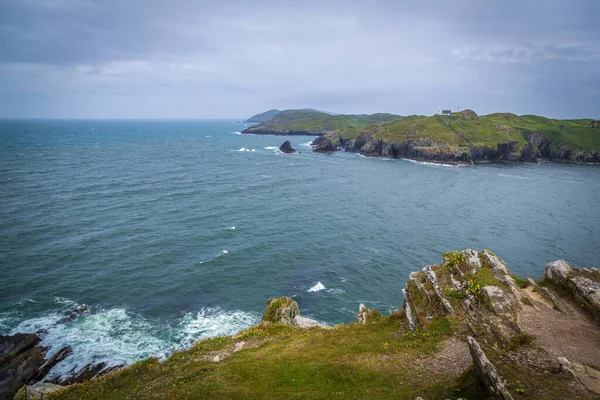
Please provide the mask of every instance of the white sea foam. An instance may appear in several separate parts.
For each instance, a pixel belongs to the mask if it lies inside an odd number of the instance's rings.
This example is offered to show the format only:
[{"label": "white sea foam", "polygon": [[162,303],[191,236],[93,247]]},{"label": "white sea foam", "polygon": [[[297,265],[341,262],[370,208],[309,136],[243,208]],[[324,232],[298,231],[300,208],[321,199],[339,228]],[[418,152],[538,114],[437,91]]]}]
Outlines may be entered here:
[{"label": "white sea foam", "polygon": [[239,132],[231,132],[234,134],[240,135],[243,133]]},{"label": "white sea foam", "polygon": [[307,141],[309,142],[300,143],[300,146],[309,147],[311,146],[312,141]]},{"label": "white sea foam", "polygon": [[275,146],[268,146],[263,148],[266,150],[276,150],[279,148]]},{"label": "white sea foam", "polygon": [[319,282],[310,288],[307,292],[317,292],[325,289],[325,287],[319,280]]},{"label": "white sea foam", "polygon": [[35,318],[23,321],[10,334],[21,332],[32,333],[44,328],[48,332],[42,335],[41,345],[49,347],[48,358],[67,345],[72,346],[73,354],[58,364],[51,371],[48,377],[60,376],[64,377],[90,363],[105,362],[108,367],[131,363],[152,356],[164,357],[171,351],[169,342],[153,335],[155,329],[146,321],[142,317],[129,313],[124,308],[115,308],[107,310],[102,310],[92,313],[85,313],[73,320],[63,322],[64,314],[52,313],[44,317]]},{"label": "white sea foam", "polygon": [[217,258],[227,254],[228,254],[230,253],[226,250],[221,250],[221,252],[214,257]]},{"label": "white sea foam", "polygon": [[230,230],[234,230],[237,228],[234,226],[232,226],[226,229]]},{"label": "white sea foam", "polygon": [[510,178],[514,178],[519,179],[530,180],[534,178],[522,176],[517,175],[507,174],[499,173],[498,176]]},{"label": "white sea foam", "polygon": [[[72,347],[73,353],[53,368],[47,378],[59,376],[66,377],[90,363],[104,362],[108,367],[129,364],[152,356],[162,358],[167,356],[177,349],[188,347],[197,340],[208,337],[234,334],[241,330],[259,322],[259,315],[238,310],[227,311],[220,308],[202,308],[199,312],[188,313],[180,320],[170,325],[156,321],[152,322],[139,315],[119,307],[108,309],[94,309],[86,311],[72,319],[66,319],[64,310],[69,309],[59,305],[59,309],[44,316],[21,321],[9,334],[14,334],[18,332],[31,333],[44,329],[46,333],[42,334],[41,345],[49,347],[48,358],[67,345]],[[0,317],[2,324],[12,318],[3,313]],[[76,302],[69,302],[81,308]]]},{"label": "white sea foam", "polygon": [[255,314],[237,310],[233,311],[225,311],[217,307],[215,308],[204,308],[196,313],[189,313],[184,316],[177,330],[176,338],[180,345],[185,348],[190,346],[196,341],[203,338],[226,335],[231,335],[259,322],[260,320],[259,316]]},{"label": "white sea foam", "polygon": [[451,167],[457,167],[466,166],[466,164],[451,164],[437,163],[424,161],[420,161],[409,159],[403,159],[412,163],[430,166],[439,167],[446,167],[444,168]]},{"label": "white sea foam", "polygon": [[344,289],[336,288],[331,288],[324,290],[328,293],[335,294],[341,294],[345,293],[345,291]]},{"label": "white sea foam", "polygon": [[236,151],[243,152],[250,152],[255,151],[251,148],[243,148],[243,147],[239,149]]}]

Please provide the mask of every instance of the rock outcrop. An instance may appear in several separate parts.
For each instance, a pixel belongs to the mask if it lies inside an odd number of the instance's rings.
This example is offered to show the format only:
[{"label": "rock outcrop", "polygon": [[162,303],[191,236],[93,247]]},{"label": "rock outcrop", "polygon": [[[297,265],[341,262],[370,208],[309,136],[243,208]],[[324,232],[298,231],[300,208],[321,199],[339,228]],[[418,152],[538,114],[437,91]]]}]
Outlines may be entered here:
[{"label": "rock outcrop", "polygon": [[287,154],[298,152],[294,149],[293,149],[289,140],[286,140],[279,148],[280,151]]},{"label": "rock outcrop", "polygon": [[573,268],[564,260],[560,260],[546,264],[545,276],[548,280],[570,292],[577,301],[591,314],[600,322],[600,270],[593,268],[588,269],[584,268],[577,269]]},{"label": "rock outcrop", "polygon": [[50,383],[37,383],[31,386],[27,386],[20,390],[18,394],[15,396],[15,400],[42,400],[46,398],[46,395],[53,393],[63,388],[63,386]]},{"label": "rock outcrop", "polygon": [[5,400],[12,399],[15,394],[22,386],[32,383],[41,379],[48,373],[51,368],[70,354],[72,350],[68,347],[62,349],[55,355],[46,361],[45,356],[48,349],[41,346],[39,336],[35,334],[26,334],[18,333],[11,336],[0,336],[0,400]]},{"label": "rock outcrop", "polygon": [[488,359],[478,343],[473,337],[469,336],[468,335],[467,340],[476,371],[485,388],[493,398],[503,400],[513,400],[513,398],[506,389],[504,382],[499,375],[495,367]]},{"label": "rock outcrop", "polygon": [[297,302],[288,297],[281,297],[279,298],[270,298],[264,311],[261,322],[278,323],[295,326],[303,328],[318,327],[327,327],[327,326],[309,318],[303,317],[301,316]]},{"label": "rock outcrop", "polygon": [[516,141],[509,141],[505,143],[498,143],[495,147],[455,146],[430,140],[426,138],[409,139],[398,142],[391,142],[382,139],[375,133],[362,133],[353,138],[346,138],[338,132],[332,132],[321,135],[312,142],[312,149],[316,152],[329,153],[341,150],[358,153],[369,157],[403,158],[421,161],[456,164],[468,164],[497,162],[534,163],[544,159],[548,160],[578,163],[600,163],[600,150],[574,150],[567,147],[553,148],[544,134],[532,132],[526,133],[523,136],[527,143],[522,149]]},{"label": "rock outcrop", "polygon": [[[537,374],[541,372],[552,374],[569,373],[576,379],[571,384],[573,390],[600,394],[600,383],[594,380],[600,376],[597,367],[600,357],[590,357],[589,353],[595,345],[591,344],[600,339],[598,328],[586,327],[578,344],[568,343],[569,350],[565,352],[565,340],[554,337],[557,325],[570,323],[582,330],[588,318],[577,316],[582,312],[597,319],[600,314],[600,271],[595,268],[573,268],[562,259],[546,265],[545,281],[539,284],[530,279],[517,282],[504,262],[490,250],[476,251],[468,249],[461,252],[447,252],[441,264],[424,267],[422,271],[412,272],[403,292],[405,299],[404,304],[405,332],[424,330],[432,321],[447,318],[457,318],[468,328],[466,337],[476,370],[483,385],[494,399],[512,399],[511,393],[527,393],[529,382],[512,381],[508,386],[501,374],[516,367],[524,374]],[[536,339],[536,334],[540,335],[540,342],[547,347],[526,347]],[[572,356],[576,360],[569,360],[555,355],[560,353]],[[560,297],[568,292],[574,301]],[[361,307],[359,322],[366,310]],[[570,369],[560,366],[570,364]],[[497,361],[502,368],[495,367]],[[575,350],[579,345],[585,348]],[[559,379],[566,379],[563,374]]]},{"label": "rock outcrop", "polygon": [[359,311],[356,315],[357,321],[362,324],[366,324],[375,320],[383,316],[381,314],[378,310],[369,310],[365,305],[361,303],[359,306]]}]

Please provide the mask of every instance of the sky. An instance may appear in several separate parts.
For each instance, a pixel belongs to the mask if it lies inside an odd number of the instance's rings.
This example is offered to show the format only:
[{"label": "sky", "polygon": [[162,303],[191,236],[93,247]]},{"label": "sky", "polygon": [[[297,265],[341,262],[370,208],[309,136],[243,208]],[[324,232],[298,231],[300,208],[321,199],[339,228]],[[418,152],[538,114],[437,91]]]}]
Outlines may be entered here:
[{"label": "sky", "polygon": [[430,0],[255,1],[241,0],[139,0],[0,0],[0,118],[245,118],[268,109],[314,108],[337,113],[364,113],[387,112],[403,115],[435,113],[439,109],[472,109],[478,113],[507,112],[542,115],[555,118],[600,118],[600,1],[594,0]]}]

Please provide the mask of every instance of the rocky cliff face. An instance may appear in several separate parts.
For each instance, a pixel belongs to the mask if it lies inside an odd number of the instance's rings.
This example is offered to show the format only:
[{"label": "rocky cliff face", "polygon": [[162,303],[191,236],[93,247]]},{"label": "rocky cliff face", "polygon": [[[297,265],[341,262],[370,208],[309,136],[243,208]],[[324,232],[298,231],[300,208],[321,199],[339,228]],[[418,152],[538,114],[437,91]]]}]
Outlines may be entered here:
[{"label": "rocky cliff face", "polygon": [[566,147],[554,148],[550,146],[550,142],[542,133],[530,132],[523,134],[528,144],[522,149],[518,151],[516,142],[499,143],[496,148],[482,147],[462,147],[450,146],[445,143],[438,143],[425,139],[407,140],[400,143],[390,143],[384,140],[378,139],[372,134],[361,133],[354,139],[344,138],[337,131],[320,136],[312,142],[313,151],[327,153],[342,150],[359,153],[366,156],[392,158],[405,158],[420,161],[447,163],[467,164],[493,162],[536,162],[543,159],[554,161],[558,161],[578,163],[600,163],[600,151],[574,151]]},{"label": "rocky cliff face", "polygon": [[525,393],[536,398],[545,398],[543,385],[554,386],[549,392],[561,398],[588,398],[600,394],[600,350],[596,341],[600,339],[600,271],[595,268],[573,268],[562,260],[550,263],[546,267],[545,279],[540,285],[531,279],[516,281],[502,260],[489,251],[446,252],[442,264],[429,266],[412,273],[404,291],[405,331],[416,331],[428,325],[435,319],[450,318],[465,324],[465,334],[476,371],[491,397],[497,399],[512,399],[512,395]]}]

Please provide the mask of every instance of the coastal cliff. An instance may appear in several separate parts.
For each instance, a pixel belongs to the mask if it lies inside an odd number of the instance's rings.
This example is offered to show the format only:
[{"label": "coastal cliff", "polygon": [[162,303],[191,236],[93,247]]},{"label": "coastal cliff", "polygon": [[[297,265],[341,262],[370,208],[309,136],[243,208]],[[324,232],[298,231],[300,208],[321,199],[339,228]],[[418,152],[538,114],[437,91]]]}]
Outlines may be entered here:
[{"label": "coastal cliff", "polygon": [[559,120],[530,115],[519,116],[508,113],[499,113],[479,116],[470,109],[450,115],[416,116],[403,117],[391,114],[355,115],[331,115],[313,110],[286,110],[261,123],[243,130],[243,134],[294,135],[319,136],[313,142],[313,151],[327,153],[343,150],[371,157],[401,158],[442,163],[467,164],[497,162],[536,163],[544,160],[575,163],[600,163],[600,121],[590,119],[568,120]]},{"label": "coastal cliff", "polygon": [[415,116],[376,126],[370,126],[359,130],[347,129],[329,133],[313,141],[313,152],[331,152],[343,150],[373,157],[402,158],[424,161],[458,164],[497,162],[535,163],[544,160],[577,163],[600,163],[600,130],[595,120],[554,120],[533,116],[520,117],[512,114],[493,114],[481,117],[469,110],[447,116],[420,117]]},{"label": "coastal cliff", "polygon": [[[286,397],[310,398],[435,399],[517,399],[521,397],[533,399],[595,399],[600,393],[600,270],[593,268],[574,268],[561,260],[547,264],[543,280],[521,279],[513,275],[503,261],[491,251],[463,250],[446,252],[440,264],[427,266],[410,274],[405,286],[403,307],[385,316],[360,304],[356,323],[325,326],[300,315],[298,304],[291,298],[269,299],[261,323],[235,335],[202,340],[189,349],[176,352],[165,360],[149,359],[81,384],[68,386],[44,397],[48,399],[163,398],[240,398],[275,399]],[[26,389],[21,389],[20,398],[26,398]]]}]

